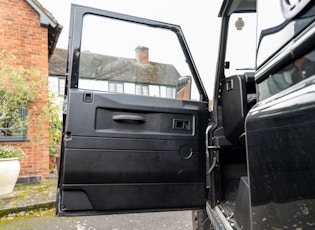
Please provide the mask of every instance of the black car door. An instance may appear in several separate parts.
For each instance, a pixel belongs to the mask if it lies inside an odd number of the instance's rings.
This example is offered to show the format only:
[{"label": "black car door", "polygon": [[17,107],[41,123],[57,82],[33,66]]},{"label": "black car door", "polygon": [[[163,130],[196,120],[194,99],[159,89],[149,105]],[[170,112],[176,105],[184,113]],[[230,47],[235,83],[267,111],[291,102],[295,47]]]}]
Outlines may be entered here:
[{"label": "black car door", "polygon": [[175,210],[199,208],[205,206],[205,133],[208,123],[208,99],[179,26],[124,15],[76,5],[72,5],[70,27],[66,85],[64,111],[64,126],[58,187],[57,208],[57,215],[85,215],[162,210]]},{"label": "black car door", "polygon": [[[268,60],[267,64],[261,66],[256,73],[256,79],[258,95],[258,103],[250,111],[246,119],[247,153],[249,176],[251,208],[252,216],[252,229],[269,229],[286,228],[283,226],[293,226],[300,229],[313,229],[315,216],[315,150],[314,146],[315,140],[315,60],[315,33],[314,14],[315,10],[313,6],[313,15],[295,19],[295,30],[278,29],[262,36],[260,49],[257,57],[264,57],[265,51],[270,51],[270,44],[274,43],[273,36],[281,37],[284,47]],[[269,10],[259,13],[269,19]],[[293,38],[287,43],[288,38]]]}]

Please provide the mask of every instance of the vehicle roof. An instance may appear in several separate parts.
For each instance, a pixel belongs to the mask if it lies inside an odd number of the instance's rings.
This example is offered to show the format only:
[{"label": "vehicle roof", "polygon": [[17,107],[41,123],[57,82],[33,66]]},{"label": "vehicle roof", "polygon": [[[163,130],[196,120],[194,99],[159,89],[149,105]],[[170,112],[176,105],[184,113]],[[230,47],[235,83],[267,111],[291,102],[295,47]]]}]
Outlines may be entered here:
[{"label": "vehicle roof", "polygon": [[251,12],[256,11],[256,0],[224,0],[221,6],[220,12],[219,13],[219,17],[229,16],[233,13],[240,12]]}]

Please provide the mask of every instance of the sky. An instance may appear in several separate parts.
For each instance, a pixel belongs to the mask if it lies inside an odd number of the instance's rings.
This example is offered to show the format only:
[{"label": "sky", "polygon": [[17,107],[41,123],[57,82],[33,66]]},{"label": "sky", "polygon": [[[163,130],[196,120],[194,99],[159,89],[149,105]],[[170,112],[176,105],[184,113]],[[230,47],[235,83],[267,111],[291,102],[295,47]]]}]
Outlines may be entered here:
[{"label": "sky", "polygon": [[200,76],[208,94],[209,98],[212,98],[213,90],[213,82],[215,74],[216,62],[218,51],[220,20],[217,16],[222,2],[221,0],[197,0],[193,1],[183,0],[161,0],[157,1],[139,0],[51,0],[38,0],[46,9],[52,13],[55,18],[63,27],[63,29],[56,47],[66,49],[68,44],[70,9],[71,3],[75,4],[88,6],[101,9],[150,19],[180,25],[182,29],[196,65]]}]

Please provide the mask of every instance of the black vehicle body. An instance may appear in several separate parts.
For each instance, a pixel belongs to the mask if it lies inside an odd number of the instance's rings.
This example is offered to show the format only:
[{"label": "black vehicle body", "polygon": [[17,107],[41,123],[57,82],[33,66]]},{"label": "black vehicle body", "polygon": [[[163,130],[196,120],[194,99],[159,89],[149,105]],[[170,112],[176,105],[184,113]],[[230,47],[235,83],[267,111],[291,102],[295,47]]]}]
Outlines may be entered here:
[{"label": "black vehicle body", "polygon": [[[315,174],[315,67],[311,58],[315,51],[315,1],[302,1],[294,3],[279,1],[281,12],[274,11],[283,17],[282,23],[265,23],[268,13],[262,9],[273,2],[248,0],[224,0],[219,15],[222,19],[220,42],[215,81],[212,111],[208,107],[209,101],[181,30],[179,26],[76,5],[72,7],[64,113],[64,125],[57,199],[57,216],[87,215],[172,210],[193,210],[194,229],[315,229]],[[84,53],[83,20],[86,15],[115,20],[125,23],[171,31],[178,40],[191,75],[177,82],[176,90],[182,89],[183,82],[194,81],[199,100],[172,98],[162,98],[106,92],[80,87],[80,78],[88,65],[82,61],[88,54]],[[231,15],[251,12],[257,14],[257,32],[255,68],[250,71],[246,70],[242,73],[229,76],[226,71],[230,64],[226,54],[228,50],[227,41]],[[161,93],[165,88],[176,87],[165,81],[159,88]],[[105,76],[104,67],[97,66],[97,71],[103,71],[100,76]],[[302,79],[294,81],[297,72]],[[131,61],[123,58],[124,64]],[[114,63],[122,62],[121,58]]]}]

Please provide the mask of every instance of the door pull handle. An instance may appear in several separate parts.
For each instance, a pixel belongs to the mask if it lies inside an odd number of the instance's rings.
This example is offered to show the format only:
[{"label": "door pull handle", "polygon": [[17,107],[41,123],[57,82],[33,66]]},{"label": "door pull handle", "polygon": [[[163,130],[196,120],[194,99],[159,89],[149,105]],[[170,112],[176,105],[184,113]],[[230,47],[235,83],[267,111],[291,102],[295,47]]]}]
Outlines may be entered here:
[{"label": "door pull handle", "polygon": [[115,115],[111,117],[113,118],[112,119],[117,122],[134,123],[144,123],[146,121],[145,117],[137,115]]}]

